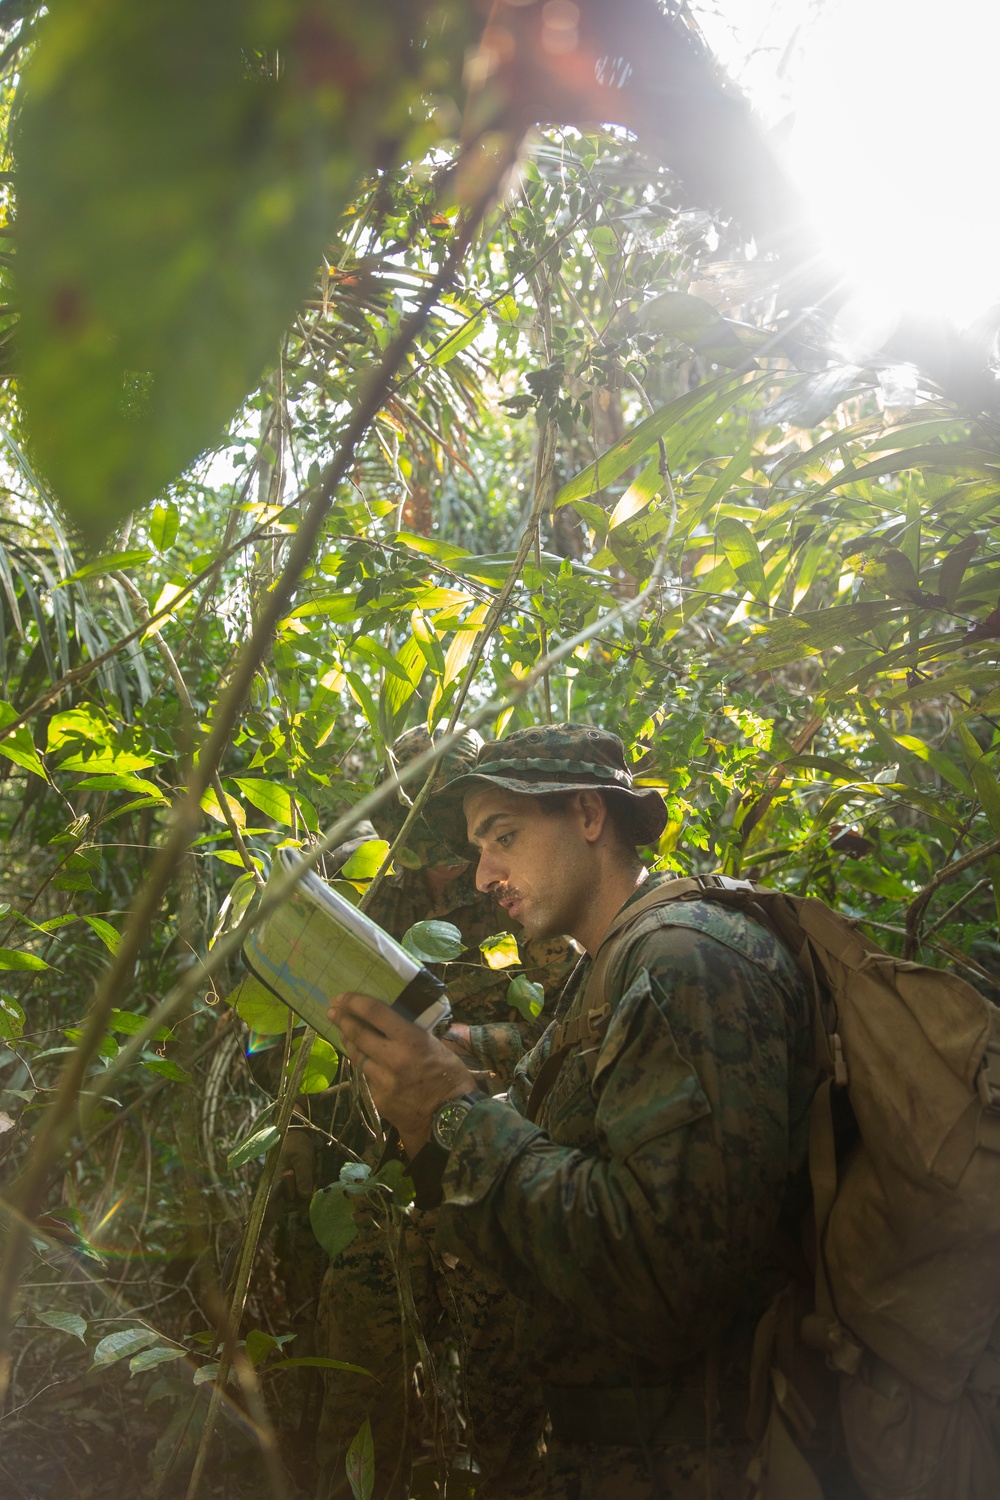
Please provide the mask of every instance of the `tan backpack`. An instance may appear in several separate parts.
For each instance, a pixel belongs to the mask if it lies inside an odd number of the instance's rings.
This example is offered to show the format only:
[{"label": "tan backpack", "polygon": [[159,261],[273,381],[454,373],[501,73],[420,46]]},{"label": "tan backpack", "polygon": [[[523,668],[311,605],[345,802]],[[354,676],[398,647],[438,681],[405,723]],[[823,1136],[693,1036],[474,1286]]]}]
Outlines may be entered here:
[{"label": "tan backpack", "polygon": [[[749,1426],[759,1448],[750,1472],[756,1500],[823,1500],[820,1479],[842,1440],[855,1478],[869,1500],[1000,1500],[1000,1044],[1000,1010],[958,976],[890,956],[819,900],[794,896],[714,875],[660,883],[621,911],[608,930],[575,1013],[555,1029],[549,1055],[533,1089],[527,1113],[534,1118],[567,1053],[580,1048],[594,1055],[609,1021],[606,981],[626,943],[634,943],[656,908],[678,900],[708,899],[736,907],[774,932],[795,957],[813,995],[817,1056],[823,1076],[812,1108],[809,1155],[817,1247],[814,1289],[788,1288],[760,1322],[755,1343]],[[835,1092],[846,1086],[860,1137],[838,1166],[833,1119]],[[830,1400],[831,1382],[839,1394],[839,1425]]]}]

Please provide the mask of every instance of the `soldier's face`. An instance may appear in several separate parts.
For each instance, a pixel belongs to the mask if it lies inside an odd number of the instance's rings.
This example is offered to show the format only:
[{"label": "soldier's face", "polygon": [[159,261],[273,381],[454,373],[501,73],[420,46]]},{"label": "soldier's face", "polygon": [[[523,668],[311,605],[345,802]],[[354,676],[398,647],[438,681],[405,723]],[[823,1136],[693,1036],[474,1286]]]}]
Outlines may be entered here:
[{"label": "soldier's face", "polygon": [[576,937],[593,856],[592,843],[583,835],[580,814],[572,805],[563,811],[543,812],[535,798],[486,787],[469,792],[464,802],[469,841],[480,851],[475,880],[480,891],[491,892],[508,915],[520,923],[529,938],[568,934]]}]

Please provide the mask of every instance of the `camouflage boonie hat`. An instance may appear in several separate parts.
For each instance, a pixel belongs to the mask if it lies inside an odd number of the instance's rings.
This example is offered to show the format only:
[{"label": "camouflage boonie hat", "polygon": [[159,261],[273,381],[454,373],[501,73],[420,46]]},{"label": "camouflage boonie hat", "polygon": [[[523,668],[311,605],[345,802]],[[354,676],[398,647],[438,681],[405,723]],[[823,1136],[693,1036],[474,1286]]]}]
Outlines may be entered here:
[{"label": "camouflage boonie hat", "polygon": [[[400,863],[410,867],[455,863],[456,857],[467,858],[468,852],[462,839],[457,850],[441,840],[439,829],[430,827],[421,817],[408,833],[406,850],[400,851]],[[483,744],[482,737],[475,731],[466,731],[444,754],[435,771],[434,784],[438,787],[475,766],[478,753]],[[399,788],[395,796],[374,811],[372,817],[379,835],[393,842],[401,830],[414,796],[421,784],[419,779],[405,788]],[[399,770],[430,748],[441,737],[436,731],[433,736],[423,725],[406,731],[391,746],[390,759]],[[375,784],[381,784],[389,773],[383,769]]]},{"label": "camouflage boonie hat", "polygon": [[483,744],[473,770],[460,773],[432,796],[428,804],[445,837],[458,848],[467,848],[463,801],[466,792],[478,785],[493,785],[521,795],[539,795],[576,791],[586,786],[628,798],[634,809],[634,835],[636,844],[655,843],[669,820],[666,805],[660,792],[652,788],[636,788],[626,762],[623,741],[612,732],[566,722],[515,731],[504,739]]}]

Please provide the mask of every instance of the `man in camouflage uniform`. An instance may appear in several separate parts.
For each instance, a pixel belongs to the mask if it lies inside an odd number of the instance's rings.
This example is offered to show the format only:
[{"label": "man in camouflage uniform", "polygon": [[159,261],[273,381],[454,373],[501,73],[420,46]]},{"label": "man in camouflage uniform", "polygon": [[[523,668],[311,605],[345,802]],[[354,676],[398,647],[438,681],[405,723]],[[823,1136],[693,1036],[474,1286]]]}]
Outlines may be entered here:
[{"label": "man in camouflage uniform", "polygon": [[[523,1360],[542,1378],[551,1425],[546,1458],[548,1500],[734,1500],[743,1495],[750,1450],[744,1427],[750,1342],[756,1320],[784,1278],[778,1248],[801,1210],[808,1109],[816,1081],[807,998],[797,966],[778,941],[744,913],[696,898],[653,907],[622,935],[604,990],[611,1015],[549,1070],[537,1124],[526,1118],[528,1102],[553,1047],[554,1027],[519,1065],[508,1101],[483,1096],[454,1056],[366,996],[342,996],[330,1010],[377,1103],[401,1132],[421,1202],[439,1199],[437,1245],[502,1281],[522,1302],[518,1334]],[[594,957],[616,913],[650,889],[635,846],[656,842],[667,813],[658,792],[635,787],[616,735],[564,724],[521,731],[482,748],[475,772],[455,779],[435,798],[436,816],[461,818],[479,855],[477,880],[532,937],[566,929]],[[582,1019],[586,964],[560,1001],[560,1017]]]},{"label": "man in camouflage uniform", "polygon": [[[382,1382],[340,1371],[327,1373],[317,1453],[331,1498],[350,1495],[344,1464],[347,1447],[367,1415],[373,1429],[378,1500],[407,1496],[410,1463],[434,1418],[422,1430],[412,1396],[413,1372],[418,1355],[411,1328],[404,1332],[396,1265],[409,1279],[418,1320],[436,1358],[449,1341],[457,1346],[469,1426],[466,1436],[475,1459],[496,1478],[503,1500],[536,1492],[542,1415],[538,1383],[522,1378],[513,1361],[510,1332],[517,1306],[501,1285],[433,1254],[433,1213],[417,1211],[408,1217],[400,1246],[391,1246],[380,1201],[360,1198],[356,1214],[360,1232],[352,1244],[329,1265],[320,1295],[318,1353],[370,1370]],[[542,1033],[548,1018],[525,1018],[510,1006],[507,995],[513,970],[493,970],[484,964],[478,944],[501,929],[514,931],[527,978],[542,985],[548,1003],[555,999],[579,954],[558,934],[525,943],[518,924],[507,921],[491,896],[478,892],[464,856],[445,844],[422,819],[413,826],[368,914],[397,939],[417,922],[434,918],[457,926],[467,946],[457,961],[433,967],[446,982],[453,1016],[443,1039],[493,1090],[507,1087],[517,1063]],[[470,733],[445,758],[439,781],[473,767],[482,740]],[[409,807],[400,799],[380,808],[374,817],[378,834],[392,841],[400,832]],[[392,758],[400,767],[431,746],[427,730],[414,728],[395,741]],[[423,1371],[424,1387],[431,1385],[434,1371]],[[365,1156],[361,1138],[347,1141]]]}]

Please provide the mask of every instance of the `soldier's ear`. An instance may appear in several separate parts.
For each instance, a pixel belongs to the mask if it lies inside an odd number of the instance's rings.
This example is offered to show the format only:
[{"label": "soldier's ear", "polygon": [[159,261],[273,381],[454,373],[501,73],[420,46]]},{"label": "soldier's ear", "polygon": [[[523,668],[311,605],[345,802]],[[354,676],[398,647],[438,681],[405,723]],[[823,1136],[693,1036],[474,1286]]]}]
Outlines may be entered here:
[{"label": "soldier's ear", "polygon": [[606,828],[608,820],[607,804],[599,790],[588,788],[584,788],[575,794],[577,806],[581,815],[581,825],[584,836],[588,842],[596,843]]}]

